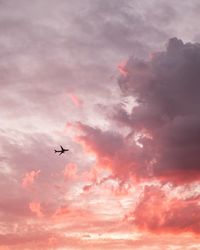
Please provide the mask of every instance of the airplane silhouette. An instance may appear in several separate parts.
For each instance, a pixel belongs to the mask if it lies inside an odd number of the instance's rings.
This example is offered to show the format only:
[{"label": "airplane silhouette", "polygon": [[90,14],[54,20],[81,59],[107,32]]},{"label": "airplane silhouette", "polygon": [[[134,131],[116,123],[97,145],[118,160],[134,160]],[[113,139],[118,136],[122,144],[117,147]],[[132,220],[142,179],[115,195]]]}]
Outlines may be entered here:
[{"label": "airplane silhouette", "polygon": [[69,151],[69,149],[64,149],[60,144],[61,150],[54,150],[56,154],[57,153],[61,153],[58,155],[60,155],[66,152],[67,151]]}]

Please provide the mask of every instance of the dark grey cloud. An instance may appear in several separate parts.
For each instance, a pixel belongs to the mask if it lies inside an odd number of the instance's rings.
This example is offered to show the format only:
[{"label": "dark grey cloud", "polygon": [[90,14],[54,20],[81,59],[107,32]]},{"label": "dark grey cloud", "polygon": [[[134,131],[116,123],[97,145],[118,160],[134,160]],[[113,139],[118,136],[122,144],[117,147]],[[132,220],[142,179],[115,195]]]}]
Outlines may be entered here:
[{"label": "dark grey cloud", "polygon": [[199,135],[200,121],[199,119],[200,95],[200,75],[199,71],[200,63],[200,44],[184,43],[175,37],[169,40],[166,51],[155,53],[150,61],[146,61],[130,59],[125,67],[127,74],[119,79],[119,84],[124,94],[133,96],[138,104],[132,110],[131,115],[121,108],[116,113],[115,118],[131,128],[133,133],[141,132],[151,135],[152,139],[145,136],[139,140],[144,146],[143,151],[152,156],[151,162],[154,162],[153,167],[155,176],[168,179],[172,181],[177,178],[179,181],[198,179],[200,171],[200,139]]}]

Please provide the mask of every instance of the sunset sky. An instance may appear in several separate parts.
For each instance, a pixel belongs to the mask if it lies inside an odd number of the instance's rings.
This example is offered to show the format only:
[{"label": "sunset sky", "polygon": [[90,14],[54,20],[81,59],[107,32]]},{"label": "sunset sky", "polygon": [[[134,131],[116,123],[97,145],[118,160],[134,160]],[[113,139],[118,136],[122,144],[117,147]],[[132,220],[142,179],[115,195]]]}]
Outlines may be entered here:
[{"label": "sunset sky", "polygon": [[[33,0],[0,0],[0,188],[0,250],[174,250],[200,250],[200,28],[200,0]],[[54,149],[59,149],[60,145],[71,150],[60,156],[54,153]]]}]

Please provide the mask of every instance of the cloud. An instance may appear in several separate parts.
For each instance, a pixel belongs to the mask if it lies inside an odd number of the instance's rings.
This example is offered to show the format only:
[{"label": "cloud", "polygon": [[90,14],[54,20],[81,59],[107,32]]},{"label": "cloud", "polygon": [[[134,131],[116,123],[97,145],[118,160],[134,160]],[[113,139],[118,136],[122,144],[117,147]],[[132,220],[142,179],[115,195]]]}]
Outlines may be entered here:
[{"label": "cloud", "polygon": [[132,213],[127,216],[127,219],[131,221],[141,230],[145,230],[150,231],[156,233],[161,232],[166,233],[166,232],[175,234],[180,233],[192,232],[193,233],[200,234],[200,227],[199,223],[200,217],[200,211],[199,198],[196,197],[188,199],[169,198],[168,194],[156,186],[146,186],[143,194],[136,207]]},{"label": "cloud", "polygon": [[92,217],[92,213],[91,212],[81,208],[69,206],[68,205],[64,205],[60,207],[56,210],[54,216],[53,214],[53,218],[65,218],[65,217],[70,219],[71,218],[77,218],[81,219],[82,216],[84,219],[85,215],[89,221],[89,216],[90,218]]},{"label": "cloud", "polygon": [[76,107],[80,108],[83,104],[83,102],[77,95],[73,94],[69,94],[69,96],[72,102]]},{"label": "cloud", "polygon": [[[27,218],[31,216],[31,215],[28,208],[28,199],[24,197],[18,198],[20,197],[14,197],[14,195],[13,194],[9,194],[13,197],[7,198],[1,198],[0,207],[0,212],[1,210],[0,216],[2,223],[11,223],[10,226],[12,225],[12,222],[16,222],[23,221]],[[22,195],[23,197],[23,194]]]},{"label": "cloud", "polygon": [[140,172],[142,177],[142,171],[145,171],[145,165],[144,167],[145,160],[143,157],[142,150],[135,143],[130,141],[126,138],[123,137],[120,133],[107,130],[102,130],[98,128],[94,128],[90,126],[80,123],[76,125],[79,128],[80,134],[77,138],[77,141],[82,144],[86,152],[96,156],[98,166],[102,169],[106,170],[111,171],[115,178],[118,178],[122,180],[126,180],[134,173]]},{"label": "cloud", "polygon": [[38,202],[30,202],[29,205],[30,210],[34,213],[39,217],[42,217],[43,216],[42,207],[41,209],[41,204]]},{"label": "cloud", "polygon": [[[169,36],[179,34],[185,41],[199,34],[198,10],[195,6],[196,0],[186,3],[171,0],[167,2],[163,0],[158,1],[112,0],[107,1],[97,0],[52,1],[46,0],[25,1],[0,0],[0,19],[0,52],[1,56],[0,65],[1,86],[0,107],[1,116],[0,143],[1,158],[0,183],[0,211],[1,227],[0,244],[2,248],[27,249],[71,248],[76,249],[107,249],[132,249],[137,242],[114,239],[120,230],[118,224],[121,216],[136,196],[130,198],[129,188],[124,183],[130,178],[139,181],[155,178],[173,181],[192,181],[197,178],[197,171],[193,166],[184,175],[178,164],[177,151],[172,148],[170,153],[171,139],[182,145],[187,141],[188,149],[184,151],[187,160],[182,163],[187,165],[194,149],[191,145],[199,140],[194,129],[192,138],[180,124],[185,123],[185,117],[176,117],[173,122],[175,136],[170,137],[171,126],[165,126],[165,132],[159,132],[163,121],[170,120],[166,117],[159,119],[160,109],[152,108],[146,111],[135,107],[134,114],[141,122],[136,124],[131,113],[127,114],[119,100],[123,98],[126,92],[125,80],[120,78],[121,93],[114,79],[109,78],[120,62],[119,68],[126,78],[133,73],[131,60],[123,60],[131,54],[144,58],[153,48],[161,48]],[[157,54],[152,54],[152,60],[143,63],[137,73],[138,81],[144,80],[145,85],[155,72],[146,70],[152,62],[159,65],[158,73],[163,74],[163,62],[159,61]],[[80,145],[70,140],[71,130],[65,136],[61,131],[67,121],[73,123],[77,120],[82,121],[79,141],[87,152],[81,150]],[[96,107],[111,107],[115,103],[119,103],[116,109],[115,119],[103,119]],[[70,146],[70,154],[60,157],[54,154],[53,150],[58,144]],[[110,230],[114,231],[108,240],[98,238],[98,233]],[[96,236],[91,235],[91,241],[82,241],[80,234],[88,234],[95,231]],[[187,126],[189,131],[192,124],[196,124],[195,116],[190,119]],[[142,118],[147,125],[152,131],[142,128]],[[120,200],[124,194],[122,205],[120,209],[115,204]],[[172,106],[175,113],[178,106],[168,103],[168,110]],[[28,192],[24,187],[28,188],[34,186],[34,192]],[[58,220],[51,221],[56,210]],[[66,237],[73,230],[75,237]],[[159,126],[158,133],[153,134],[154,128]],[[175,46],[177,50],[169,52],[174,56],[179,49]],[[88,210],[95,214],[94,218],[87,213]],[[176,166],[172,165],[172,159],[176,160]],[[131,90],[133,98],[138,96]],[[182,105],[182,109],[186,111],[186,105]],[[130,228],[125,226],[125,230],[130,232]],[[185,98],[188,105],[193,104]],[[162,52],[161,58],[168,52]],[[152,248],[157,248],[155,241]],[[145,75],[141,78],[142,70]],[[61,231],[57,236],[57,229]],[[93,236],[99,239],[94,241]],[[153,66],[153,71],[158,66]],[[180,46],[186,46],[180,42]],[[92,153],[96,157],[90,157]],[[94,168],[99,170],[92,172]],[[196,158],[192,159],[196,163]],[[38,220],[38,215],[42,220]]]},{"label": "cloud", "polygon": [[146,61],[137,59],[130,58],[124,68],[126,75],[121,75],[119,81],[119,85],[122,91],[125,95],[134,97],[137,104],[132,110],[130,115],[122,106],[118,106],[114,112],[113,118],[124,126],[129,127],[134,135],[141,134],[141,138],[137,141],[143,145],[143,154],[151,158],[145,163],[152,167],[153,173],[155,177],[174,182],[179,181],[184,182],[196,180],[200,179],[200,139],[199,135],[200,121],[199,103],[200,97],[200,89],[199,85],[200,77],[199,71],[200,57],[200,44],[184,43],[180,40],[176,38],[171,38],[168,43],[166,51],[155,53],[152,56],[151,60]]},{"label": "cloud", "polygon": [[34,171],[36,170],[32,170],[31,172],[26,173],[22,181],[22,185],[24,188],[28,188],[33,185],[37,176],[39,175],[40,171],[41,170]]},{"label": "cloud", "polygon": [[65,168],[64,172],[64,176],[66,179],[66,180],[70,179],[68,180],[73,180],[77,178],[78,177],[77,172],[77,168],[76,164],[72,163],[68,163],[66,167]]}]

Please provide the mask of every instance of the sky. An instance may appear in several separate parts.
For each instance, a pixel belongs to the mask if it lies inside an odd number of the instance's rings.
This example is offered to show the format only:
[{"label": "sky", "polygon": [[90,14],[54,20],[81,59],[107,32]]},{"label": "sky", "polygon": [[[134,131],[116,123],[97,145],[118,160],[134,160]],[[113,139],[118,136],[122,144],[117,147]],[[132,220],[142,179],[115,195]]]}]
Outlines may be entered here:
[{"label": "sky", "polygon": [[[35,0],[0,0],[0,197],[0,250],[126,250],[200,250],[200,75],[200,45],[199,18],[200,4],[198,0],[185,1],[169,0]],[[59,149],[60,145],[70,150],[61,156],[54,153],[54,149]]]}]

